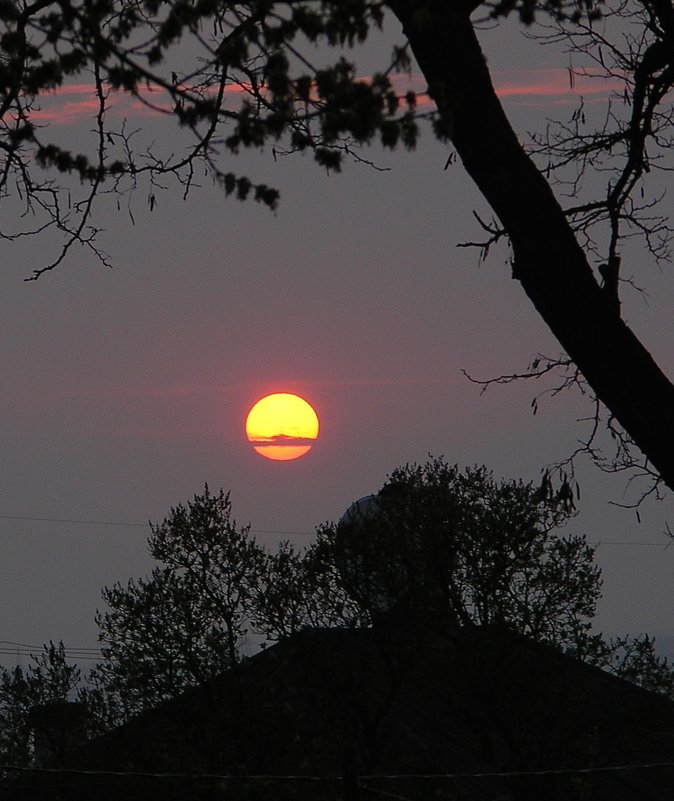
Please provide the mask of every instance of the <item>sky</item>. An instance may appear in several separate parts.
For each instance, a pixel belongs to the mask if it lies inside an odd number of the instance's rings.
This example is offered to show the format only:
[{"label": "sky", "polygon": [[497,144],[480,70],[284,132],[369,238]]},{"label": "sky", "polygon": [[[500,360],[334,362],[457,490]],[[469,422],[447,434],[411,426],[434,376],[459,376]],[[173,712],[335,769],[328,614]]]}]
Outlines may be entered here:
[{"label": "sky", "polygon": [[[541,388],[523,384],[493,388],[483,395],[461,372],[482,378],[524,369],[536,352],[555,355],[559,348],[511,276],[506,251],[496,251],[486,260],[457,244],[479,237],[473,211],[488,219],[489,210],[458,164],[444,170],[449,150],[426,135],[414,153],[365,152],[381,169],[349,163],[340,175],[327,175],[308,158],[250,154],[233,161],[234,169],[282,190],[279,212],[226,198],[206,182],[184,201],[176,191],[158,192],[153,212],[140,189],[128,208],[103,203],[96,218],[104,229],[99,242],[111,255],[111,270],[81,251],[36,283],[22,280],[49,254],[49,244],[25,241],[17,249],[0,242],[1,382],[0,517],[0,650],[5,664],[27,663],[12,643],[38,644],[62,639],[69,648],[95,648],[98,637],[94,619],[102,587],[146,574],[153,567],[146,550],[147,526],[209,486],[230,491],[235,518],[271,548],[282,538],[304,545],[321,522],[337,519],[353,500],[378,490],[395,467],[439,455],[458,465],[487,464],[497,476],[538,481],[544,467],[569,455],[586,429],[576,421],[589,410],[568,394],[544,401],[535,416],[530,403]],[[663,533],[668,520],[674,525],[672,499],[643,505],[639,516],[614,504],[624,499],[625,481],[581,464],[579,513],[565,529],[596,542],[605,585],[596,628],[614,634],[649,632],[673,637],[674,552]],[[515,25],[483,36],[501,98],[523,139],[551,115],[569,115],[582,92],[588,103],[604,101],[606,89],[594,81],[568,88],[568,58],[519,39]],[[271,462],[253,451],[244,434],[245,415],[256,400],[270,392],[296,392],[312,402],[322,422],[319,440],[308,455],[294,462]],[[635,249],[633,270],[650,294],[623,294],[623,313],[667,373],[674,374],[671,340],[672,272],[642,265]],[[87,97],[75,90],[46,104],[44,115],[67,139],[91,123]],[[137,111],[138,123],[154,134],[157,121]]]}]

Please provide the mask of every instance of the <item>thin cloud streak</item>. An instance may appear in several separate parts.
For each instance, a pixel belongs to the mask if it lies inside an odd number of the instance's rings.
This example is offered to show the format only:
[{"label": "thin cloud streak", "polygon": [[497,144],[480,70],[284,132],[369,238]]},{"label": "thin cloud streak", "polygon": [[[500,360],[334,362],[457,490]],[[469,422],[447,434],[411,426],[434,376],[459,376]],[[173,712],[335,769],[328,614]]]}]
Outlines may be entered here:
[{"label": "thin cloud streak", "polygon": [[[606,97],[612,92],[623,93],[626,83],[615,77],[609,79],[589,71],[573,74],[572,80],[568,68],[543,68],[529,70],[496,70],[493,77],[497,95],[501,98],[509,98],[527,105],[539,98],[564,102],[583,96],[595,96]],[[93,116],[99,111],[99,105],[93,85],[79,83],[63,85],[52,94],[41,97],[44,107],[34,109],[30,116],[38,122],[68,125]],[[125,92],[112,92],[108,112],[116,115],[157,116],[171,112],[173,102],[162,87],[150,86],[143,89],[142,96],[152,105],[147,105],[137,98]],[[394,86],[403,92],[414,91],[417,95],[417,103],[420,108],[430,108],[433,102],[424,91],[424,77],[420,74],[394,76]],[[236,95],[244,93],[246,88],[233,84],[227,87],[226,93]],[[68,100],[69,96],[90,96],[80,100]]]},{"label": "thin cloud streak", "polygon": [[[523,70],[494,70],[492,76],[496,93],[499,98],[515,99],[515,105],[530,105],[538,99],[566,103],[573,102],[581,97],[596,96],[601,100],[613,92],[623,94],[626,82],[616,77],[607,78],[597,72],[585,71],[571,73],[565,68],[542,68]],[[394,77],[394,87],[403,94],[408,90],[417,93],[417,106],[423,109],[430,108],[433,104],[432,100],[424,91],[425,81],[423,75],[416,73],[404,75]]]},{"label": "thin cloud streak", "polygon": [[[40,96],[41,105],[31,110],[30,115],[34,121],[47,123],[69,125],[94,116],[99,112],[99,101],[93,84],[76,83],[63,85],[49,94]],[[150,85],[142,88],[139,93],[140,98],[123,91],[111,90],[108,96],[106,113],[118,116],[158,116],[173,112],[174,101],[163,87],[156,85]],[[245,92],[245,88],[235,84],[229,84],[224,91],[228,95],[238,95]],[[87,99],[75,100],[67,100],[70,96],[88,95]]]},{"label": "thin cloud streak", "polygon": [[498,70],[495,76],[496,92],[499,97],[559,97],[597,95],[607,96],[611,92],[624,92],[625,82],[617,78],[607,78],[597,73],[586,72],[582,73],[570,73],[568,69],[550,68],[533,70],[508,71]]}]

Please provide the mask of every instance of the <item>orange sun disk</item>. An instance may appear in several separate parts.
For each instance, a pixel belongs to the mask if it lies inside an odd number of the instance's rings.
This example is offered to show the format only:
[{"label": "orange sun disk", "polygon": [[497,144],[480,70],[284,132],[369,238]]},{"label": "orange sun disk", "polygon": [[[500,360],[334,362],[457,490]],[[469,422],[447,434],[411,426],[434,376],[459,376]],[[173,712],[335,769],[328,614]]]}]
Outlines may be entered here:
[{"label": "orange sun disk", "polygon": [[278,461],[287,461],[297,459],[309,452],[319,433],[319,420],[313,407],[301,397],[290,393],[275,393],[258,400],[248,414],[245,426],[247,437],[257,453],[271,460]]}]

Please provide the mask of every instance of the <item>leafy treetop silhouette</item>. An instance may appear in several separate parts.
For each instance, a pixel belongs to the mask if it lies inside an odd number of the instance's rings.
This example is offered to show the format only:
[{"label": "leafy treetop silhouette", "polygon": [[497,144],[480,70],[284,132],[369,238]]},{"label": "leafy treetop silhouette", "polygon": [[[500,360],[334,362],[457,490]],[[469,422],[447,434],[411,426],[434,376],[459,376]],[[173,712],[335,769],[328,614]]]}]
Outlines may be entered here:
[{"label": "leafy treetop silhouette", "polygon": [[[574,513],[572,499],[545,480],[539,487],[519,481],[496,481],[486,468],[457,469],[439,458],[420,465],[408,465],[393,472],[381,492],[385,514],[358,522],[319,525],[315,540],[302,551],[285,542],[272,551],[262,547],[233,519],[229,496],[206,489],[188,504],[176,507],[162,524],[153,527],[148,549],[158,564],[149,577],[103,589],[107,609],[97,615],[104,660],[93,670],[92,683],[111,703],[114,713],[124,718],[235,666],[251,648],[285,638],[309,628],[370,626],[382,620],[382,611],[394,613],[402,626],[429,628],[449,637],[456,626],[499,624],[570,652],[587,661],[641,676],[667,691],[670,674],[654,654],[652,642],[626,639],[608,643],[590,629],[602,587],[593,549],[582,536],[559,536],[559,529]],[[635,668],[638,647],[642,668],[652,655],[650,669]]]},{"label": "leafy treetop silhouette", "polygon": [[233,519],[229,495],[206,488],[189,503],[176,506],[162,523],[152,526],[148,549],[158,564],[149,576],[103,589],[107,609],[98,613],[102,658],[84,679],[78,667],[70,663],[65,646],[48,644],[27,668],[0,669],[0,764],[29,765],[32,759],[30,710],[36,706],[76,700],[81,706],[83,731],[97,734],[229,670],[235,672],[247,652],[312,628],[352,628],[396,624],[412,634],[430,631],[434,637],[454,638],[458,627],[503,626],[550,645],[650,689],[671,696],[674,691],[674,673],[648,636],[607,641],[590,628],[602,586],[592,547],[580,536],[559,536],[558,529],[574,514],[572,498],[546,481],[538,486],[517,481],[498,481],[482,466],[461,471],[438,458],[421,465],[408,465],[394,471],[380,492],[382,513],[318,527],[315,541],[299,552],[286,542],[273,551],[262,547]]}]

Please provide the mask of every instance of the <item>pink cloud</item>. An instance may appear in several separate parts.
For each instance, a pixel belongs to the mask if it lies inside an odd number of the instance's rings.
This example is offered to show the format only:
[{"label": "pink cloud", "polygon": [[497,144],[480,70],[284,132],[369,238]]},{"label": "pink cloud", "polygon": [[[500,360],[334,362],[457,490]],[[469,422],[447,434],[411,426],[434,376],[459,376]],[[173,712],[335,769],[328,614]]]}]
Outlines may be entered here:
[{"label": "pink cloud", "polygon": [[[540,105],[544,102],[553,105],[573,103],[580,96],[593,96],[598,99],[606,97],[612,92],[623,92],[625,85],[618,77],[608,79],[590,72],[575,74],[572,80],[568,70],[563,68],[542,68],[523,70],[494,70],[493,79],[497,94],[501,98],[520,105]],[[98,113],[98,102],[93,85],[81,83],[63,85],[51,94],[42,96],[39,101],[40,105],[30,113],[35,122],[68,125],[86,119],[90,119]],[[173,102],[162,87],[150,85],[143,88],[141,97],[149,102],[149,106],[126,92],[110,92],[108,113],[118,116],[139,116],[154,115],[170,111]],[[425,82],[422,74],[416,73],[409,76],[403,75],[395,76],[393,81],[395,89],[402,94],[411,91],[416,92],[418,108],[431,108],[432,102],[424,91]],[[243,93],[245,89],[237,85],[229,85],[226,90],[227,94],[236,95]]]},{"label": "pink cloud", "polygon": [[[612,92],[623,93],[626,83],[617,77],[607,79],[602,75],[588,71],[570,76],[569,70],[564,68],[542,68],[523,70],[493,70],[492,77],[497,95],[502,99],[506,98],[518,105],[540,105],[543,101],[549,105],[555,105],[573,103],[580,97],[594,96],[598,99],[606,98]],[[432,107],[432,101],[424,91],[426,83],[422,74],[416,73],[409,76],[404,75],[394,76],[394,88],[401,94],[411,91],[416,92],[418,108],[428,108]]]},{"label": "pink cloud", "polygon": [[[40,96],[38,104],[31,112],[31,119],[38,123],[72,124],[84,119],[95,117],[99,110],[99,102],[93,84],[65,84],[51,93]],[[173,101],[164,88],[157,85],[143,86],[140,92],[140,99],[126,92],[112,90],[109,95],[107,113],[119,116],[151,116],[171,111],[173,107]],[[228,85],[225,91],[227,95],[238,95],[246,90],[238,85]]]},{"label": "pink cloud", "polygon": [[556,68],[542,68],[530,70],[496,70],[494,76],[494,82],[497,94],[501,98],[519,97],[526,98],[568,98],[592,95],[608,96],[612,92],[624,92],[625,82],[616,77],[607,79],[602,75],[588,71],[571,75],[568,69]]},{"label": "pink cloud", "polygon": [[90,118],[96,115],[98,111],[98,101],[95,99],[90,99],[77,102],[68,102],[60,103],[52,107],[44,107],[36,108],[31,111],[31,119],[38,123],[53,123],[68,124],[76,122],[84,118]]}]

